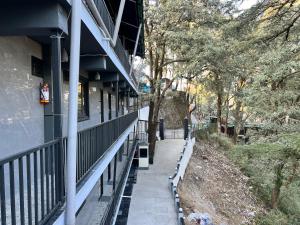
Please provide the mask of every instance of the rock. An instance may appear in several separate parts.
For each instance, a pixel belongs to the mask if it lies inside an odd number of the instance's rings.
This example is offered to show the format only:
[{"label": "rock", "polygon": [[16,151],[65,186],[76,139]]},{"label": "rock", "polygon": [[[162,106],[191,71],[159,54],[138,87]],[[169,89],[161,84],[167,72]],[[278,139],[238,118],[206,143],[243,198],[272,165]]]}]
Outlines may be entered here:
[{"label": "rock", "polygon": [[202,159],[204,160],[208,160],[208,157],[206,155],[202,155]]}]

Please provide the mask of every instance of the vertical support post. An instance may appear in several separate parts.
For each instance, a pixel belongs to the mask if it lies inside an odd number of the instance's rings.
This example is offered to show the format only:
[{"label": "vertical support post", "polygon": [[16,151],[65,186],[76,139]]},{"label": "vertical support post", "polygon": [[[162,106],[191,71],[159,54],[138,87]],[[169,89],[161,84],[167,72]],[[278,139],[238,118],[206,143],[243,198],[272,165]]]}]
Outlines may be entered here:
[{"label": "vertical support post", "polygon": [[110,182],[111,178],[111,163],[109,163],[108,166],[108,182]]},{"label": "vertical support post", "polygon": [[184,121],[184,139],[185,141],[188,137],[189,130],[188,127],[188,118],[185,118]]},{"label": "vertical support post", "polygon": [[166,139],[164,137],[164,119],[160,119],[159,126],[159,135],[161,140],[162,140]]},{"label": "vertical support post", "polygon": [[115,83],[116,99],[116,118],[118,117],[119,113],[119,75],[117,75],[117,81]]},{"label": "vertical support post", "polygon": [[80,8],[81,4],[81,0],[72,0],[71,32],[70,65],[70,79],[69,96],[68,129],[67,166],[67,183],[66,185],[67,189],[66,204],[65,225],[75,225],[76,217],[75,218],[76,210],[76,156],[77,134],[78,94],[79,70],[80,46],[81,21]]},{"label": "vertical support post", "polygon": [[101,112],[101,123],[105,122],[104,121],[104,95],[103,97],[104,93],[103,95],[103,90],[100,90],[100,97],[101,105],[100,106],[101,110],[100,108]]},{"label": "vertical support post", "polygon": [[[53,86],[52,91],[53,89],[53,120],[54,124],[53,135],[54,139],[62,139],[62,98],[62,93],[63,79],[61,67],[61,39],[60,34],[57,30],[51,37],[51,69],[52,73],[51,74]],[[62,157],[63,153],[63,145],[61,140],[59,146],[55,146],[56,150],[55,152],[56,162],[56,173],[57,173],[55,177],[56,181],[56,197],[58,201],[62,201],[63,191],[63,169],[62,171],[63,165]],[[48,158],[45,160],[49,160]],[[47,173],[50,171],[46,171]]]},{"label": "vertical support post", "polygon": [[53,89],[53,101],[54,123],[54,138],[61,138],[62,136],[62,92],[63,80],[61,68],[61,38],[59,32],[57,31],[54,36],[53,34],[51,37],[51,65],[52,69]]},{"label": "vertical support post", "polygon": [[124,144],[122,144],[119,151],[119,160],[121,163],[122,159],[124,150]]},{"label": "vertical support post", "polygon": [[49,96],[51,100],[48,104],[44,105],[44,142],[49,142],[53,140],[54,138],[54,126],[53,99],[53,88],[54,90],[53,83],[53,74],[52,61],[53,54],[51,54],[51,51],[52,45],[48,46],[44,45],[42,49],[43,49],[43,54],[44,66],[43,64],[44,69],[43,70],[44,74],[43,78],[44,82],[48,83],[49,87],[50,94]]},{"label": "vertical support post", "polygon": [[100,191],[98,200],[100,200],[103,195],[104,191],[103,186],[104,185],[103,178],[103,173],[100,178],[100,185],[99,190],[100,188],[99,193]]},{"label": "vertical support post", "polygon": [[118,36],[120,26],[123,13],[125,4],[125,0],[121,0],[120,3],[118,12],[117,17],[115,23],[115,27],[113,37],[113,44],[115,47],[116,43]]},{"label": "vertical support post", "polygon": [[113,191],[115,191],[116,183],[116,176],[117,162],[117,153],[114,158],[114,164],[113,179]]},{"label": "vertical support post", "polygon": [[129,138],[129,134],[127,137],[127,157],[129,154],[129,143],[130,139]]},{"label": "vertical support post", "polygon": [[108,96],[108,101],[109,113],[109,117],[108,115],[110,121],[112,118],[112,112],[111,97],[111,93],[109,93]]}]

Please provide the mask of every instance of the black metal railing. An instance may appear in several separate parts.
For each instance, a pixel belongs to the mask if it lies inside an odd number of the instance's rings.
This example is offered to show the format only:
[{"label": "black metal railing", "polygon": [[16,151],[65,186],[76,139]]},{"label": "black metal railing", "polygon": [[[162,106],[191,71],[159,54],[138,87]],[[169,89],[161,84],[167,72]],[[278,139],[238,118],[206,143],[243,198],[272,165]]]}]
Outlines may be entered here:
[{"label": "black metal railing", "polygon": [[131,149],[131,151],[128,158],[126,163],[125,168],[122,173],[119,181],[111,199],[101,220],[100,225],[111,225],[113,221],[115,213],[116,213],[117,206],[120,200],[122,192],[123,184],[124,186],[127,177],[127,173],[129,173],[131,162],[131,160],[135,151],[137,144],[137,140],[135,137]]},{"label": "black metal railing", "polygon": [[125,50],[121,41],[119,37],[117,39],[116,45],[114,46],[114,50],[119,59],[124,67],[124,68],[129,75],[130,72],[130,68],[131,66],[129,62],[129,57]]},{"label": "black metal railing", "polygon": [[93,167],[109,148],[119,137],[128,127],[133,122],[137,119],[138,115],[137,111],[130,113],[112,120],[103,123],[97,126],[78,132],[77,141],[77,182],[78,184]]},{"label": "black metal railing", "polygon": [[51,216],[61,203],[63,198],[62,193],[62,189],[63,179],[62,175],[63,165],[61,165],[62,148],[60,140],[56,140],[30,150],[24,153],[18,154],[0,161],[0,185],[1,207],[1,225],[12,224],[12,225],[19,224],[40,224]]},{"label": "black metal railing", "polygon": [[[108,10],[104,0],[94,0],[94,2],[99,13],[105,25],[107,30],[112,38],[113,38],[115,26],[114,22]],[[119,37],[118,36],[116,43],[115,47],[114,45],[114,50],[124,68],[129,75],[130,72],[130,68],[131,66],[129,62],[129,58],[128,54],[125,49]],[[135,84],[136,86],[137,84],[136,80],[134,76],[135,75],[131,75],[131,78]]]},{"label": "black metal railing", "polygon": [[[19,154],[0,160],[0,217],[1,225],[30,224],[44,224],[63,203],[65,195],[64,186],[65,160],[67,145],[67,138],[55,140]],[[87,174],[119,137],[138,117],[138,112],[136,111],[106,122],[94,127],[78,132],[77,155],[77,183],[78,185]]]},{"label": "black metal railing", "polygon": [[115,28],[114,23],[112,19],[105,3],[104,0],[94,0],[94,2],[99,13],[109,33],[111,37],[113,37],[114,29]]}]

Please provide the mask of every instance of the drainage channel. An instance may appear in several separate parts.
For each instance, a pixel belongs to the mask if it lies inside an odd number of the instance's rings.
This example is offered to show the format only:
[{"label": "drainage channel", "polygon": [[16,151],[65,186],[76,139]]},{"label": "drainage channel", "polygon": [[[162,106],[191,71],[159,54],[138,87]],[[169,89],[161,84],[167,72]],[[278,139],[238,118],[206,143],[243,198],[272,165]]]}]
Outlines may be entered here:
[{"label": "drainage channel", "polygon": [[116,220],[115,225],[126,225],[127,223],[130,205],[132,194],[133,189],[133,185],[136,183],[138,167],[138,163],[137,159],[134,158],[132,163],[128,177],[124,191],[121,201],[118,213]]}]

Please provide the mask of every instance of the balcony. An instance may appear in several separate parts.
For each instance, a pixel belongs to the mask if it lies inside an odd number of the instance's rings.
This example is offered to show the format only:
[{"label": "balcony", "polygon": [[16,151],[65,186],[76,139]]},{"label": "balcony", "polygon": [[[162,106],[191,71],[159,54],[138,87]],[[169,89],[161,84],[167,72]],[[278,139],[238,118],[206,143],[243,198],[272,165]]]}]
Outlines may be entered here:
[{"label": "balcony", "polygon": [[[113,37],[114,33],[115,26],[105,3],[104,0],[94,0],[94,2],[99,13],[101,17],[110,36],[111,37]],[[130,69],[131,65],[129,62],[129,56],[124,48],[122,43],[119,37],[117,39],[116,45],[113,47],[115,52],[118,57],[124,68],[128,74],[130,73]],[[130,78],[136,85],[135,79],[133,73]]]},{"label": "balcony", "polygon": [[[0,161],[0,197],[1,201],[0,208],[0,218],[1,224],[45,224],[64,203],[65,199],[65,193],[64,180],[65,172],[67,138],[55,140],[14,156],[4,159]],[[76,179],[78,189],[85,181],[85,179],[105,155],[110,148],[126,130],[129,126],[137,120],[138,116],[138,112],[134,112],[85,130],[78,132],[77,137],[77,162]],[[115,204],[114,200],[111,204]]]}]

